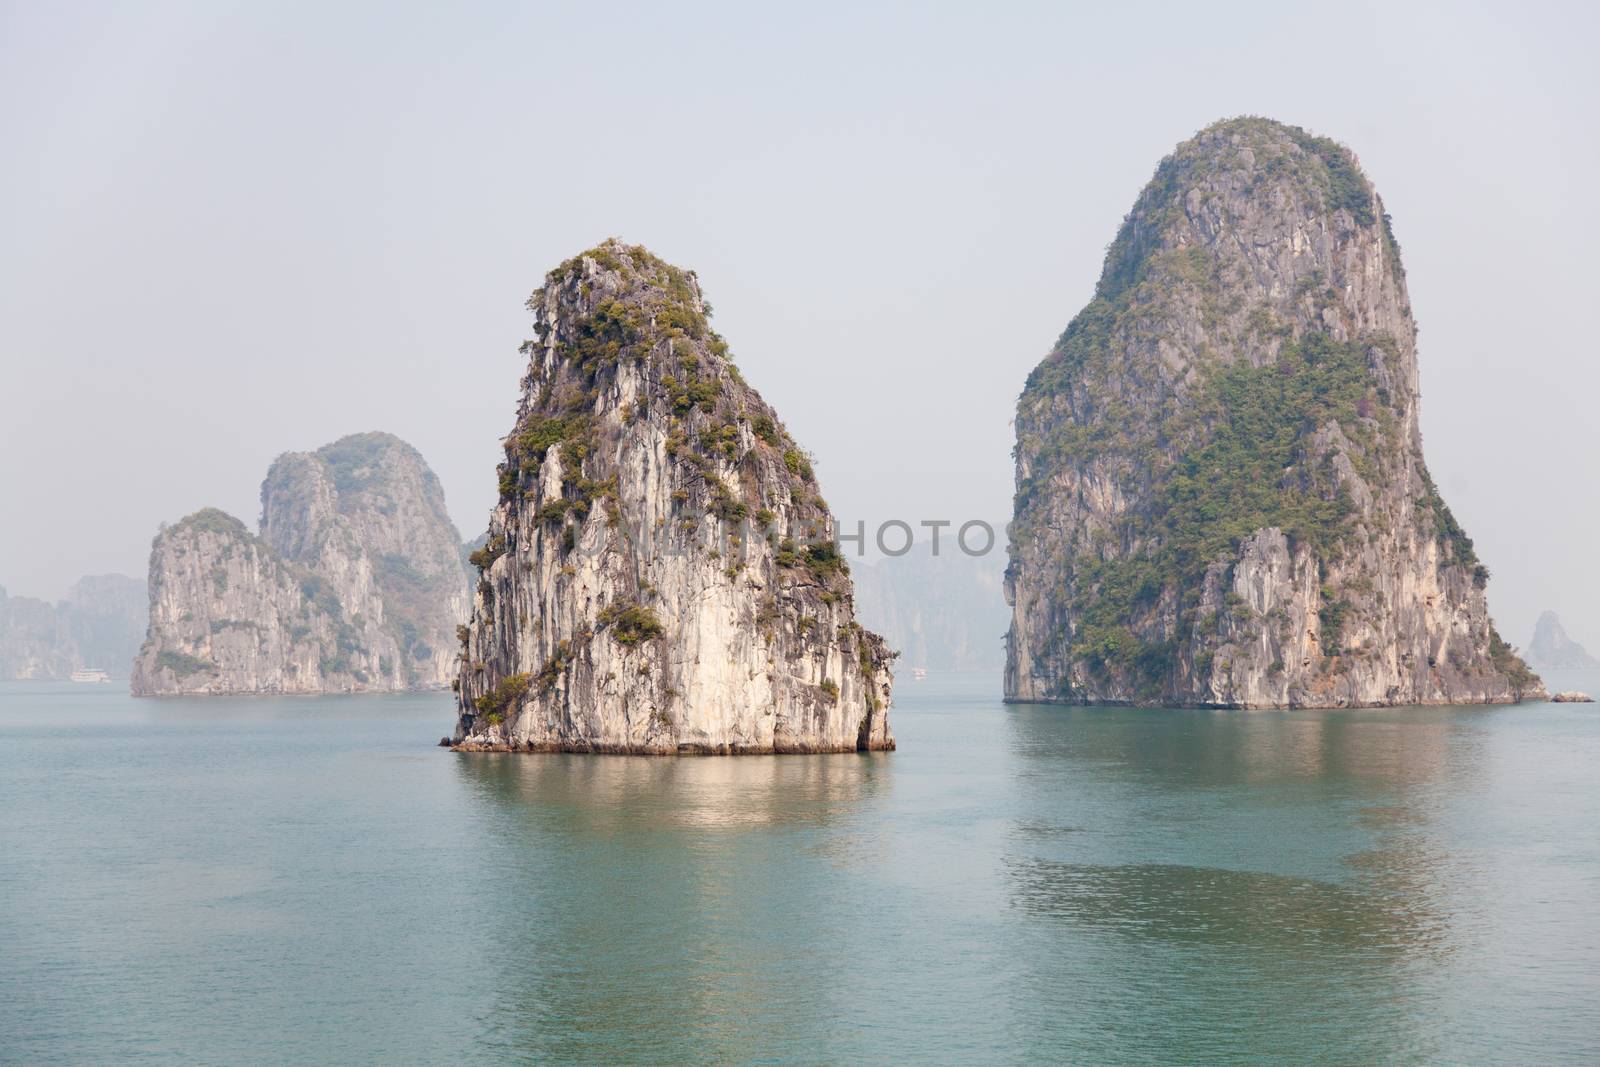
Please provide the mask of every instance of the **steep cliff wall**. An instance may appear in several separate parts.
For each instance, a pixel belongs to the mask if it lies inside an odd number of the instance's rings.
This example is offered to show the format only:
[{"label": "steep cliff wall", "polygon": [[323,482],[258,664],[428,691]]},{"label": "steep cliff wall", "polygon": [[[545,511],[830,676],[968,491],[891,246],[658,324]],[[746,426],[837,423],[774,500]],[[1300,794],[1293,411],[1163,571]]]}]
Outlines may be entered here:
[{"label": "steep cliff wall", "polygon": [[363,646],[394,662],[405,686],[448,685],[456,670],[456,627],[468,616],[470,583],[457,531],[449,520],[440,483],[418,452],[401,439],[381,432],[348,436],[313,453],[288,453],[274,462],[262,487],[262,536],[275,550],[329,583]]},{"label": "steep cliff wall", "polygon": [[1380,201],[1346,148],[1293,127],[1242,118],[1209,127],[1162,162],[1112,243],[1095,296],[1030,377],[1017,407],[1016,510],[1006,591],[1013,608],[1005,689],[1009,700],[1213,704],[1250,707],[1505,702],[1541,693],[1542,686],[1493,630],[1483,593],[1488,574],[1430,480],[1420,449],[1416,333],[1398,251]]},{"label": "steep cliff wall", "polygon": [[529,302],[537,320],[519,410],[500,471],[501,496],[484,546],[473,555],[481,570],[471,622],[463,633],[460,713],[454,741],[461,748],[662,753],[745,753],[889,749],[890,652],[855,621],[849,572],[833,541],[834,525],[807,459],[760,396],[745,384],[708,321],[695,276],[667,265],[644,250],[612,241],[557,267]]},{"label": "steep cliff wall", "polygon": [[119,574],[84,576],[72,586],[58,608],[64,615],[76,658],[75,667],[97,667],[115,678],[127,678],[147,628],[148,608],[147,581]]},{"label": "steep cliff wall", "polygon": [[238,520],[210,508],[160,534],[153,545],[150,578],[150,628],[133,678],[135,694],[360,691],[444,687],[456,671],[455,629],[466,615],[470,579],[435,476],[413,448],[389,434],[349,436],[314,453],[288,453],[274,462],[262,486],[261,536],[252,535]]},{"label": "steep cliff wall", "polygon": [[0,679],[57,679],[66,677],[80,664],[65,620],[50,602],[30,597],[10,597],[0,588]]},{"label": "steep cliff wall", "polygon": [[27,597],[10,597],[0,588],[0,679],[64,679],[80,667],[98,668],[117,678],[126,678],[147,626],[147,594],[145,581],[118,574],[84,576],[55,604]]},{"label": "steep cliff wall", "polygon": [[162,531],[151,546],[149,637],[134,668],[134,694],[308,693],[384,686],[377,658],[359,645],[326,585],[285,561],[238,520],[216,509],[205,509]]}]

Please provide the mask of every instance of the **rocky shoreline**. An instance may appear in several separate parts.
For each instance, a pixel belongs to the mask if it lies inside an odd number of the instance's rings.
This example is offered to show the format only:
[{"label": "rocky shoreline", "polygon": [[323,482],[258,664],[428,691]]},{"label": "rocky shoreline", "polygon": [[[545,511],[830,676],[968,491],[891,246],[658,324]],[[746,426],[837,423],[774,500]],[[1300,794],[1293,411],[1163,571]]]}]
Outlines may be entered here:
[{"label": "rocky shoreline", "polygon": [[893,738],[870,740],[864,748],[855,744],[828,746],[812,745],[754,746],[732,745],[711,746],[685,742],[673,748],[661,747],[569,742],[525,742],[520,744],[473,741],[456,741],[446,736],[438,745],[459,752],[523,754],[573,754],[665,757],[680,756],[820,755],[895,751],[896,743]]}]

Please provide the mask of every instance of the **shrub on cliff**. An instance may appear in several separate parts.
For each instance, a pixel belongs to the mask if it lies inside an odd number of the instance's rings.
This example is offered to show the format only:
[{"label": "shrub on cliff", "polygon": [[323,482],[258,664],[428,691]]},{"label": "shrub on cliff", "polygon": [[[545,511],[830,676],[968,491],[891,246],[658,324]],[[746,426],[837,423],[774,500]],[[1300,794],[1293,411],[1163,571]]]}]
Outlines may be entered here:
[{"label": "shrub on cliff", "polygon": [[596,623],[602,628],[609,627],[612,637],[620,644],[631,645],[660,636],[664,630],[662,623],[651,609],[629,601],[615,601],[599,612]]}]

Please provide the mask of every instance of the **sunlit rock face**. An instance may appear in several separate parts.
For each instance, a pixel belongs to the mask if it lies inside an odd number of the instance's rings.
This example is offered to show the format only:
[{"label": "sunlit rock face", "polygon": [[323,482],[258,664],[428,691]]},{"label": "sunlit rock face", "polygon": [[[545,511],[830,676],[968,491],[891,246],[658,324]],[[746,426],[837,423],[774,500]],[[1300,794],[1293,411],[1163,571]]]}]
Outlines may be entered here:
[{"label": "sunlit rock face", "polygon": [[348,436],[313,453],[287,453],[274,462],[262,487],[261,535],[219,510],[205,509],[160,532],[151,549],[149,633],[134,667],[135,694],[300,693],[441,688],[451,682],[456,667],[455,630],[468,611],[469,578],[457,533],[447,516],[439,482],[414,448],[389,434],[373,433]]},{"label": "sunlit rock face", "polygon": [[856,623],[849,570],[834,544],[835,526],[810,464],[770,407],[743,380],[709,322],[695,275],[664,263],[642,248],[610,241],[559,266],[529,301],[536,319],[517,417],[500,470],[500,498],[484,545],[472,557],[480,571],[471,620],[462,633],[459,718],[452,741],[458,748],[651,753],[823,752],[890,749],[891,655],[882,640]]},{"label": "sunlit rock face", "polygon": [[1016,497],[1006,595],[1012,606],[1004,692],[1009,700],[1277,707],[1514,701],[1543,693],[1542,685],[1492,628],[1484,595],[1487,573],[1427,474],[1419,433],[1416,333],[1397,247],[1381,202],[1348,149],[1294,127],[1254,118],[1218,122],[1163,159],[1112,244],[1094,297],[1028,379],[1017,412]]}]

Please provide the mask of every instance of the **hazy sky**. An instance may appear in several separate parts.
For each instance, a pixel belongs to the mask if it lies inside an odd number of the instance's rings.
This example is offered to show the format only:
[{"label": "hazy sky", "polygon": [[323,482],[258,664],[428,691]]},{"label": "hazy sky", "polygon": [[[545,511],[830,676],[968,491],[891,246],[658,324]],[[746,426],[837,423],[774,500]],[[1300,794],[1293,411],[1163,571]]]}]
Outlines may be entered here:
[{"label": "hazy sky", "polygon": [[816,456],[823,489],[844,521],[1009,515],[1013,405],[1024,378],[1091,293],[1105,247],[1161,155],[1212,119],[1254,112],[1301,125],[1351,144],[1393,213],[1420,325],[1426,455],[1438,482],[1494,573],[1490,606],[1510,640],[1524,642],[1539,609],[1555,607],[1578,639],[1600,647],[1600,568],[1595,567],[1595,300],[1600,118],[1591,6],[1338,5],[730,5],[258,4],[0,5],[0,419],[0,582],[13,593],[56,598],[84,572],[142,573],[156,526],[211,503],[255,523],[259,484],[273,456],[376,428],[414,442],[438,473],[464,535],[480,533],[494,497],[498,439],[510,428],[529,317],[522,304],[549,267],[612,234],[697,270],[742,369]]}]

